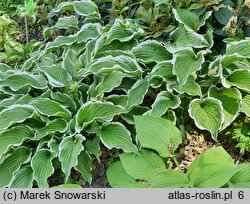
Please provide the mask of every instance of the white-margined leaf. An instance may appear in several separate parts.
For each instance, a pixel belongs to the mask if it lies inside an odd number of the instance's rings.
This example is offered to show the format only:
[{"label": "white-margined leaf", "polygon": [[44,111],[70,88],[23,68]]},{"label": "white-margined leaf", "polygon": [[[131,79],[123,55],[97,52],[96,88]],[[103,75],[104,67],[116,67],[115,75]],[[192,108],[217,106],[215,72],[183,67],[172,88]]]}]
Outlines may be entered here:
[{"label": "white-margined leaf", "polygon": [[138,151],[137,147],[132,143],[132,140],[130,132],[127,130],[125,126],[120,123],[114,122],[116,123],[108,123],[103,125],[100,129],[97,134],[100,138],[102,142],[106,147],[110,149],[114,148],[121,149],[125,152],[130,153],[137,153]]},{"label": "white-margined leaf", "polygon": [[73,78],[75,77],[78,70],[78,68],[76,66],[77,60],[78,62],[77,52],[76,52],[72,49],[68,49],[66,53],[65,52],[62,64],[62,68]]},{"label": "white-margined leaf", "polygon": [[250,95],[249,94],[245,96],[242,101],[242,110],[241,111],[247,115],[249,118],[250,116]]},{"label": "white-margined leaf", "polygon": [[134,106],[136,106],[142,103],[145,96],[147,94],[149,85],[148,78],[143,78],[145,79],[138,80],[131,88],[128,92],[127,98],[128,96],[128,98],[126,106],[129,109]]},{"label": "white-margined leaf", "polygon": [[22,144],[22,142],[28,139],[30,139],[34,137],[34,134],[32,130],[26,126],[20,125],[19,125],[3,131],[0,131],[0,142],[1,140],[0,147],[0,158],[6,151],[11,146],[18,146]]},{"label": "white-margined leaf", "polygon": [[89,0],[83,0],[79,1],[67,2],[63,2],[57,6],[59,8],[52,10],[57,13],[57,12],[64,11],[74,11],[78,14],[82,16],[86,16],[93,15],[98,16],[99,14],[98,8],[95,3]]},{"label": "white-margined leaf", "polygon": [[238,87],[238,88],[243,90],[249,93],[250,93],[250,70],[234,70],[230,75],[226,77],[222,76],[222,82],[223,86],[228,88],[234,86]]},{"label": "white-margined leaf", "polygon": [[144,150],[139,151],[140,155],[136,155],[132,153],[123,153],[119,155],[122,165],[129,176],[130,176],[135,179],[140,179],[144,180],[149,181],[156,177],[158,175],[165,170],[166,170],[164,161],[163,160],[159,155],[150,151]]},{"label": "white-margined leaf", "polygon": [[192,96],[200,96],[202,95],[201,86],[195,82],[195,77],[192,75],[190,75],[187,79],[186,83],[185,84],[181,86],[175,81],[169,83],[168,85],[168,89],[173,90],[173,89],[179,93],[186,93]]},{"label": "white-margined leaf", "polygon": [[250,40],[242,40],[238,42],[234,42],[227,44],[226,53],[224,54],[228,55],[238,53],[238,54],[247,58],[250,58]]},{"label": "white-margined leaf", "polygon": [[222,130],[229,126],[235,119],[240,111],[241,107],[241,102],[242,98],[241,94],[239,90],[235,88],[223,88],[219,89],[213,86],[209,90],[208,96],[211,97],[215,98],[221,101],[222,102],[224,117],[224,122],[221,129]]},{"label": "white-margined leaf", "polygon": [[67,181],[70,175],[71,171],[72,168],[76,166],[77,166],[78,162],[78,159],[77,159],[84,147],[82,143],[85,139],[85,137],[79,134],[78,135],[65,137],[62,141],[59,146],[59,159],[62,165],[62,171],[64,172],[65,176],[65,182]]},{"label": "white-margined leaf", "polygon": [[91,185],[92,181],[92,172],[91,174],[92,168],[92,159],[90,155],[86,151],[82,151],[78,156],[78,163],[76,167],[74,168],[79,172],[80,172],[85,180]]},{"label": "white-margined leaf", "polygon": [[97,38],[101,33],[101,29],[102,29],[101,25],[98,23],[87,23],[89,24],[84,24],[81,28],[79,32],[75,35],[77,35],[77,43],[85,43],[90,40],[93,39]]},{"label": "white-margined leaf", "polygon": [[20,123],[33,116],[34,110],[32,107],[33,106],[25,105],[13,105],[9,107],[0,112],[0,130],[6,129],[10,126],[16,123]]},{"label": "white-margined leaf", "polygon": [[159,117],[149,116],[134,116],[137,137],[142,147],[149,148],[156,150],[162,157],[169,157],[173,156],[174,152],[178,147],[182,140],[182,135],[179,129],[173,125],[172,121],[170,121]]},{"label": "white-margined leaf", "polygon": [[171,55],[162,44],[157,41],[153,40],[149,40],[139,44],[135,47],[132,50],[132,51],[136,57],[137,58],[143,61],[144,63],[159,62],[166,60],[169,60],[171,57]]},{"label": "white-margined leaf", "polygon": [[56,30],[61,29],[65,29],[65,30],[70,28],[74,28],[77,29],[78,27],[77,28],[78,23],[78,19],[75,16],[71,15],[73,16],[69,16],[63,17],[58,19],[57,23],[53,26],[46,28],[43,33],[45,37],[46,38],[47,38],[52,35],[52,33]]},{"label": "white-margined leaf", "polygon": [[50,116],[55,116],[63,118],[67,120],[69,120],[71,117],[71,112],[57,102],[51,100],[47,98],[38,98],[30,102],[30,106],[31,104],[37,111],[43,115]]},{"label": "white-margined leaf", "polygon": [[34,174],[34,178],[37,182],[39,188],[48,188],[49,186],[48,182],[47,181],[48,177],[49,177],[53,174],[54,170],[53,163],[52,165],[52,161],[56,156],[56,154],[46,149],[41,149],[37,151],[31,161],[31,166],[33,170]]},{"label": "white-margined leaf", "polygon": [[72,83],[72,79],[70,75],[61,67],[57,65],[52,65],[54,66],[44,66],[40,67],[40,69],[46,76],[50,85],[54,87],[63,87],[68,86]]},{"label": "white-margined leaf", "polygon": [[47,136],[48,135],[58,132],[62,133],[66,131],[67,127],[67,122],[63,119],[54,119],[56,120],[49,121],[44,128],[40,129],[36,131],[35,138],[36,140],[40,140],[42,138]]},{"label": "white-margined leaf", "polygon": [[88,139],[85,143],[85,148],[87,152],[95,156],[98,161],[100,162],[101,151],[100,148],[100,139],[99,137],[95,137],[92,139]]},{"label": "white-margined leaf", "polygon": [[67,36],[59,36],[52,42],[48,42],[46,45],[45,49],[46,53],[52,52],[51,51],[61,47],[64,47],[72,45],[73,43],[77,41],[77,35],[75,34]]},{"label": "white-margined leaf", "polygon": [[180,106],[181,101],[179,97],[170,92],[165,91],[161,91],[163,92],[158,93],[154,102],[152,105],[152,108],[150,112],[149,111],[149,115],[153,116],[157,116],[161,117],[169,108],[174,109],[178,108],[179,104]]},{"label": "white-margined leaf", "polygon": [[189,76],[197,71],[201,69],[201,66],[204,61],[204,58],[202,53],[200,53],[196,55],[192,50],[188,49],[184,49],[175,53],[173,57],[173,61],[174,65],[173,72],[176,76],[177,75],[178,82],[181,88],[185,83],[186,83]]},{"label": "white-margined leaf", "polygon": [[199,16],[191,11],[190,11],[186,9],[173,9],[172,11],[174,15],[176,20],[180,23],[184,24],[185,27],[191,29],[195,31],[198,31],[200,27],[204,25],[206,20],[211,16],[212,12],[213,11],[206,12]]},{"label": "white-margined leaf", "polygon": [[109,102],[103,102],[97,101],[95,102],[89,101],[83,105],[82,106],[79,110],[76,116],[76,120],[77,124],[80,129],[85,127],[88,124],[94,121],[95,120],[106,121],[110,121],[116,115],[126,112],[126,111],[123,107],[119,106],[117,106]]},{"label": "white-margined leaf", "polygon": [[26,166],[24,166],[19,169],[15,175],[10,185],[10,188],[32,188],[33,180],[33,171],[30,165]]},{"label": "white-margined leaf", "polygon": [[213,139],[217,141],[217,136],[218,132],[221,128],[224,121],[223,107],[221,102],[217,99],[209,97],[202,100],[198,99],[196,99],[192,100],[189,106],[188,110],[191,118],[193,118],[196,125],[199,129],[208,130],[211,134]]},{"label": "white-margined leaf", "polygon": [[4,159],[0,165],[0,187],[7,187],[11,182],[14,176],[14,174],[18,171],[22,164],[27,162],[30,160],[31,152],[29,148],[23,147],[19,147],[11,153],[8,157]]},{"label": "white-margined leaf", "polygon": [[0,86],[6,86],[10,87],[13,91],[17,91],[22,88],[32,87],[36,89],[46,89],[47,87],[47,83],[45,79],[41,76],[40,75],[36,75],[25,72],[17,72],[8,76],[2,80],[0,80]]}]

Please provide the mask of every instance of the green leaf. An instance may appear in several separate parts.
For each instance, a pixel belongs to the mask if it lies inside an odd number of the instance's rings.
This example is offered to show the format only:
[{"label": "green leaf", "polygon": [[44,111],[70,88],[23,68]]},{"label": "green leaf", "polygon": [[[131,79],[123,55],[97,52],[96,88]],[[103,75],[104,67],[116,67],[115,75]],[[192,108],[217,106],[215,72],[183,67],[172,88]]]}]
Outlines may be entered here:
[{"label": "green leaf", "polygon": [[237,168],[238,172],[230,179],[229,183],[229,187],[232,188],[249,188],[250,186],[250,165],[249,163],[247,164],[241,164],[237,166]]},{"label": "green leaf", "polygon": [[142,147],[149,148],[156,150],[162,157],[169,157],[173,156],[174,152],[178,147],[182,140],[182,136],[180,130],[174,126],[172,122],[168,120],[159,117],[147,116],[134,116],[136,130],[138,139]]},{"label": "green leaf", "polygon": [[34,100],[29,104],[31,105],[40,113],[43,115],[50,116],[55,116],[63,118],[67,120],[68,120],[71,118],[71,114],[69,110],[62,106],[58,103],[47,98],[38,98]]},{"label": "green leaf", "polygon": [[151,179],[150,186],[150,187],[155,188],[188,188],[189,186],[189,180],[187,176],[183,172],[170,170],[165,170],[167,171],[164,171],[159,175],[152,180]]},{"label": "green leaf", "polygon": [[0,157],[7,151],[10,146],[17,146],[21,145],[23,141],[33,138],[34,134],[27,126],[23,126],[19,125],[20,126],[15,126],[11,128],[4,131],[0,131],[0,142],[1,140],[0,147]]},{"label": "green leaf", "polygon": [[188,10],[180,9],[173,9],[172,11],[174,15],[176,20],[180,23],[184,24],[185,27],[191,29],[195,31],[198,31],[200,27],[204,25],[206,20],[211,16],[212,12],[213,11],[206,12],[203,14],[199,16],[192,12]]},{"label": "green leaf", "polygon": [[39,69],[42,70],[46,76],[48,80],[50,85],[54,87],[64,87],[69,85],[70,83],[71,85],[72,80],[71,76],[61,67],[57,65],[54,65],[50,66],[44,66]]},{"label": "green leaf", "polygon": [[65,176],[65,181],[67,181],[69,177],[71,172],[71,168],[77,166],[78,162],[78,159],[77,159],[84,147],[82,143],[85,139],[86,138],[79,134],[78,135],[65,137],[62,141],[59,146],[59,159],[62,165],[62,171],[64,172]]},{"label": "green leaf", "polygon": [[125,112],[125,110],[123,107],[114,105],[112,103],[108,102],[103,102],[97,101],[95,102],[89,101],[83,105],[79,110],[77,113],[76,117],[76,121],[79,128],[83,128],[87,126],[90,123],[96,120],[105,121],[110,121],[116,115]]},{"label": "green leaf", "polygon": [[41,149],[37,151],[31,161],[31,165],[34,172],[34,178],[37,182],[39,188],[48,188],[49,186],[48,182],[47,181],[48,177],[52,175],[54,171],[54,167],[53,166],[52,161],[56,156],[56,154],[46,149]]},{"label": "green leaf", "polygon": [[0,165],[0,187],[6,187],[9,185],[13,178],[14,174],[18,171],[22,164],[27,162],[30,160],[31,152],[29,148],[24,147],[20,147],[15,150],[6,158],[3,161]]},{"label": "green leaf", "polygon": [[136,57],[137,58],[141,60],[145,63],[158,62],[166,60],[168,60],[171,58],[171,54],[167,51],[163,45],[157,41],[153,40],[147,40],[149,41],[145,41],[139,44],[135,47],[132,50],[132,51]]},{"label": "green leaf", "polygon": [[189,112],[191,118],[193,118],[196,126],[200,129],[204,130],[204,129],[209,131],[211,133],[212,137],[216,142],[217,140],[217,136],[218,132],[221,128],[224,121],[223,107],[221,102],[217,99],[213,98],[206,98],[202,100],[198,99],[196,99],[192,100],[189,106],[188,112]]},{"label": "green leaf", "polygon": [[223,86],[228,88],[232,86],[235,86],[249,93],[250,93],[250,70],[235,70],[228,76],[226,78],[222,77],[222,82]]},{"label": "green leaf", "polygon": [[228,24],[230,19],[233,15],[233,14],[228,8],[224,7],[223,7],[218,10],[214,12],[214,16],[217,21],[221,24],[223,25],[227,25]]},{"label": "green leaf", "polygon": [[249,94],[245,96],[242,101],[242,110],[241,111],[247,115],[249,118],[250,116],[250,95]]},{"label": "green leaf", "polygon": [[149,81],[148,83],[148,78],[143,78],[145,79],[138,80],[131,88],[128,92],[128,98],[126,106],[128,110],[130,108],[133,106],[136,106],[142,103],[145,96],[148,91]]},{"label": "green leaf", "polygon": [[123,153],[119,155],[122,165],[127,173],[129,175],[135,179],[139,179],[149,181],[156,177],[158,175],[163,171],[165,170],[165,165],[163,160],[161,157],[154,153],[146,150],[141,150],[140,153],[142,155],[135,155],[131,153]]},{"label": "green leaf", "polygon": [[113,187],[111,188],[128,188],[132,187],[137,188],[141,187],[144,188],[147,186],[141,182],[136,182],[136,179],[135,179],[127,174],[127,173],[123,167],[121,161],[119,161],[109,165],[106,173],[109,184]]},{"label": "green leaf", "polygon": [[31,167],[31,166],[27,165],[29,166],[24,166],[19,169],[15,175],[10,185],[10,188],[32,188],[33,178],[33,171]]},{"label": "green leaf", "polygon": [[95,137],[92,139],[88,139],[85,144],[85,147],[86,151],[95,156],[100,163],[101,150],[100,149],[100,139],[99,137]]},{"label": "green leaf", "polygon": [[192,187],[199,188],[217,188],[221,187],[226,184],[229,180],[237,171],[238,170],[234,167],[230,167],[218,164],[212,163],[208,164],[202,165],[196,168],[190,175],[190,184]]},{"label": "green leaf", "polygon": [[38,140],[42,139],[42,138],[47,136],[48,135],[58,132],[63,133],[66,131],[67,127],[67,122],[65,120],[61,119],[54,119],[56,120],[49,121],[44,128],[37,130],[35,135],[35,139]]},{"label": "green leaf", "polygon": [[[33,0],[28,0],[28,2],[25,0],[26,16],[27,14],[28,16],[31,11],[33,7]],[[27,3],[26,4],[26,2],[27,2]]]},{"label": "green leaf", "polygon": [[137,148],[132,142],[131,135],[129,131],[127,130],[125,126],[120,123],[114,122],[116,123],[110,123],[104,124],[98,132],[97,134],[100,138],[102,142],[106,147],[110,149],[114,148],[121,149],[125,152],[129,153],[133,153],[132,152],[136,153],[138,152]]},{"label": "green leaf", "polygon": [[241,103],[242,97],[240,92],[235,88],[223,88],[219,89],[213,86],[209,90],[208,96],[211,97],[215,98],[221,101],[222,102],[224,118],[224,122],[221,129],[222,130],[229,126],[235,119],[240,111],[241,107]]},{"label": "green leaf", "polygon": [[45,37],[46,38],[47,38],[52,35],[52,32],[59,29],[65,29],[65,30],[70,28],[74,28],[76,29],[78,28],[77,24],[78,26],[78,20],[75,16],[71,15],[72,16],[68,16],[60,18],[59,18],[56,24],[55,25],[45,29],[43,33]]},{"label": "green leaf", "polygon": [[181,101],[179,97],[171,93],[166,91],[161,91],[163,92],[158,93],[154,102],[152,105],[152,108],[149,114],[152,116],[157,116],[161,117],[169,108],[176,109],[180,105]]},{"label": "green leaf", "polygon": [[17,91],[22,88],[28,87],[28,88],[32,87],[36,89],[46,89],[47,87],[47,83],[45,79],[39,75],[35,75],[28,73],[24,73],[26,72],[18,73],[17,71],[17,73],[9,75],[9,76],[2,80],[0,80],[0,86],[6,86],[10,87],[13,91]]},{"label": "green leaf", "polygon": [[79,172],[80,172],[85,180],[90,184],[92,183],[92,173],[91,175],[92,167],[92,161],[91,156],[87,153],[89,152],[83,151],[79,154],[78,159],[78,163],[76,167],[74,168]]},{"label": "green leaf", "polygon": [[46,44],[46,48],[45,49],[46,53],[49,53],[51,51],[61,47],[64,47],[72,45],[73,43],[77,41],[77,36],[75,33],[74,35],[64,36],[59,36],[52,42],[50,42]]},{"label": "green leaf", "polygon": [[57,186],[51,187],[54,188],[82,188],[80,185],[76,184],[62,184]]},{"label": "green leaf", "polygon": [[204,61],[204,57],[203,57],[202,53],[201,53],[197,55],[191,50],[187,49],[186,50],[182,50],[175,53],[173,57],[174,66],[173,71],[174,74],[178,76],[177,77],[180,87],[181,87],[186,83],[189,76],[197,71],[201,69],[201,66]]},{"label": "green leaf", "polygon": [[93,39],[97,38],[101,33],[101,29],[102,29],[101,25],[98,23],[88,23],[86,24],[85,24],[81,27],[80,31],[76,34],[77,36],[77,43],[85,43],[90,40]]},{"label": "green leaf", "polygon": [[10,126],[14,124],[23,122],[24,121],[28,118],[31,118],[33,115],[34,109],[31,107],[33,106],[23,105],[13,105],[9,107],[0,112],[0,130],[6,129]]},{"label": "green leaf", "polygon": [[188,175],[193,172],[194,170],[200,166],[204,166],[206,164],[216,164],[230,167],[234,166],[234,160],[221,146],[219,147],[214,147],[207,150],[196,158],[192,163],[189,168],[187,174]]}]

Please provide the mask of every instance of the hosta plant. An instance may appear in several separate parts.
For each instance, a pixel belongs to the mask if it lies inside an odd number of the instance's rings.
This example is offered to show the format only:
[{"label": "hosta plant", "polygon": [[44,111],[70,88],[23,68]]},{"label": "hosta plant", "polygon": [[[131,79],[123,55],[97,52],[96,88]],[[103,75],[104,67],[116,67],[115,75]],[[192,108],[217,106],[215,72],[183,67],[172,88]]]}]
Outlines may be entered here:
[{"label": "hosta plant", "polygon": [[[208,137],[216,143],[224,133],[238,117],[249,117],[250,72],[249,67],[250,59],[250,40],[232,38],[223,44],[224,48],[217,51],[214,45],[214,31],[209,22],[214,19],[214,11],[200,8],[190,10],[172,7],[169,11],[177,27],[168,36],[168,41],[158,41],[145,36],[146,31],[132,19],[116,18],[113,23],[105,24],[102,20],[98,7],[93,1],[84,0],[61,3],[53,12],[59,17],[55,25],[45,28],[43,33],[47,43],[43,50],[32,53],[29,59],[13,68],[6,64],[0,64],[0,139],[0,187],[50,187],[49,179],[55,171],[62,172],[65,185],[73,182],[72,175],[76,170],[90,185],[92,181],[91,170],[93,157],[99,158],[101,154],[100,145],[104,145],[108,149],[120,149],[119,161],[111,163],[107,171],[107,177],[111,186],[116,187],[249,187],[249,164],[235,165],[234,161],[222,147],[214,148],[197,157],[185,174],[180,168],[176,171],[167,166],[165,161],[171,158],[179,168],[176,152],[181,145],[186,131],[194,128],[206,131]],[[55,33],[62,34],[53,39]]]}]

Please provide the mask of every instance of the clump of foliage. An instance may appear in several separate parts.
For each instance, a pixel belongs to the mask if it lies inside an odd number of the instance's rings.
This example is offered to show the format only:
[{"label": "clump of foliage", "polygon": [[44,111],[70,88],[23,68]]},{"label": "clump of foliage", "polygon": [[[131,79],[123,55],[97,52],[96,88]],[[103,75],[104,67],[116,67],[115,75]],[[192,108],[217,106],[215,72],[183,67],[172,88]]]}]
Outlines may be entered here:
[{"label": "clump of foliage", "polygon": [[[157,9],[164,1],[140,1],[141,7],[136,7],[134,18],[123,18],[128,9],[116,16],[113,22],[105,23],[96,4],[92,0],[62,2],[53,12],[59,17],[55,24],[46,28],[43,33],[47,42],[45,48],[31,53],[29,58],[23,63],[16,65],[15,69],[5,63],[0,63],[0,187],[49,187],[48,178],[56,171],[62,171],[65,184],[72,183],[72,170],[78,171],[90,185],[92,181],[91,170],[93,157],[100,158],[100,143],[109,149],[115,148],[120,150],[119,161],[111,163],[107,171],[107,177],[111,187],[250,187],[250,163],[236,165],[233,159],[218,142],[220,135],[231,129],[231,125],[242,117],[250,119],[250,84],[250,41],[247,33],[237,37],[225,34],[221,49],[217,49],[218,33],[212,23],[218,20],[214,6],[224,7],[228,1],[214,1],[210,4],[185,1],[179,6],[169,3],[165,12]],[[187,171],[183,173],[179,166],[177,156],[178,147],[182,144],[185,132],[194,127],[207,131],[218,147],[211,148],[196,158]],[[172,29],[149,30],[149,21],[142,20],[141,13],[148,2],[153,14],[156,7],[158,13],[154,19],[156,23],[172,18],[167,25],[173,25]],[[166,163],[166,159],[172,159],[177,166],[177,170],[170,169]],[[59,31],[60,35],[53,39],[53,35]],[[242,25],[235,29],[241,33]],[[250,133],[244,129],[243,135]],[[242,1],[241,7],[246,9]]]}]

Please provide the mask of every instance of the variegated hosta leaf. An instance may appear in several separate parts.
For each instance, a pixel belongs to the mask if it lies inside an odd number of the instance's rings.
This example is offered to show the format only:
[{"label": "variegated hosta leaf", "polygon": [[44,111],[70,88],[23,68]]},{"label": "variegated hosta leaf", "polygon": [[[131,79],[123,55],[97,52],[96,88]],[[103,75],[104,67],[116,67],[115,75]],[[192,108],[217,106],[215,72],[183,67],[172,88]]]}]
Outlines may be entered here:
[{"label": "variegated hosta leaf", "polygon": [[174,67],[173,72],[176,76],[177,75],[178,82],[181,88],[185,83],[186,83],[189,76],[197,71],[201,69],[201,66],[204,61],[204,58],[202,53],[199,53],[197,56],[192,50],[188,49],[184,49],[175,53],[173,57]]},{"label": "variegated hosta leaf", "polygon": [[78,26],[78,21],[76,17],[74,16],[67,16],[65,17],[59,18],[56,24],[55,25],[45,29],[43,33],[45,37],[46,38],[47,38],[52,35],[53,31],[60,29],[66,29],[73,28],[77,29],[78,28],[77,24]]},{"label": "variegated hosta leaf", "polygon": [[162,158],[156,154],[150,151],[145,150],[141,150],[139,155],[135,155],[132,153],[123,153],[119,156],[122,163],[122,165],[127,173],[127,174],[136,179],[140,179],[144,180],[149,181],[154,178],[158,175],[165,170],[165,166],[164,162]]},{"label": "variegated hosta leaf", "polygon": [[84,24],[81,28],[80,31],[76,34],[77,36],[77,43],[85,43],[90,40],[93,39],[97,38],[101,33],[102,28],[100,24],[98,23],[86,23],[88,24]]},{"label": "variegated hosta leaf", "polygon": [[61,47],[64,47],[72,45],[73,43],[77,41],[77,37],[78,38],[76,34],[72,35],[66,36],[59,36],[52,42],[50,42],[46,44],[46,48],[45,49],[46,53],[49,53],[51,51]]},{"label": "variegated hosta leaf", "polygon": [[149,40],[139,44],[135,47],[132,50],[132,51],[136,57],[137,58],[141,60],[145,63],[160,62],[162,61],[171,59],[171,55],[162,44],[157,41],[153,40]]},{"label": "variegated hosta leaf", "polygon": [[58,132],[62,133],[66,131],[67,127],[67,122],[65,120],[61,119],[54,119],[56,120],[49,121],[44,128],[37,130],[36,134],[35,135],[35,140],[39,140],[44,137],[51,134]]},{"label": "variegated hosta leaf", "polygon": [[90,15],[99,16],[99,13],[98,8],[95,3],[89,0],[80,0],[82,1],[65,2],[61,2],[63,3],[59,4],[58,8],[53,10],[55,12],[66,11],[64,10],[69,11],[67,10],[73,11],[73,10],[78,14],[82,16],[88,16]]},{"label": "variegated hosta leaf", "polygon": [[249,94],[245,96],[242,101],[242,110],[241,111],[247,115],[249,118],[250,116],[250,95]]},{"label": "variegated hosta leaf", "polygon": [[6,86],[10,87],[13,91],[17,91],[22,88],[29,87],[27,88],[32,87],[38,89],[46,89],[47,87],[47,83],[45,79],[41,76],[40,75],[36,75],[24,72],[18,72],[14,74],[12,74],[2,80],[0,80],[0,86]]},{"label": "variegated hosta leaf", "polygon": [[69,120],[71,117],[71,112],[64,107],[58,103],[47,98],[38,98],[32,101],[31,101],[30,105],[32,105],[37,111],[43,115],[50,116],[55,116],[63,118],[67,120]]},{"label": "variegated hosta leaf", "polygon": [[193,118],[196,125],[199,129],[207,130],[211,133],[212,137],[216,142],[217,140],[217,136],[218,132],[221,128],[224,121],[223,107],[221,102],[217,99],[209,97],[202,100],[198,99],[196,99],[192,100],[189,106],[189,111],[188,109],[191,118]]},{"label": "variegated hosta leaf", "polygon": [[116,19],[115,23],[114,24],[108,32],[107,35],[107,39],[106,43],[108,44],[112,42],[113,41],[117,40],[121,42],[126,42],[139,37],[142,35],[143,31],[142,29],[137,27],[133,22],[132,20],[120,21],[122,20]]},{"label": "variegated hosta leaf", "polygon": [[137,77],[141,76],[141,74],[142,70],[140,66],[134,58],[129,57],[122,55],[120,55],[115,57],[111,56],[107,56],[99,58],[91,63],[87,69],[86,72],[89,73],[87,72],[93,73],[97,75],[108,74],[114,71],[119,71],[121,72],[130,74],[132,76],[137,76]]},{"label": "variegated hosta leaf", "polygon": [[169,108],[174,109],[178,108],[181,102],[180,98],[172,93],[165,91],[161,91],[163,92],[158,93],[154,102],[152,105],[152,108],[150,112],[149,111],[149,115],[154,116],[159,116],[159,117],[163,115]]},{"label": "variegated hosta leaf", "polygon": [[145,96],[148,91],[149,84],[148,79],[149,78],[143,78],[145,79],[138,80],[132,87],[128,92],[127,98],[128,96],[128,98],[126,106],[129,110],[132,106],[136,106],[142,103]]},{"label": "variegated hosta leaf", "polygon": [[191,29],[195,31],[198,31],[200,27],[204,25],[206,20],[211,16],[212,12],[213,11],[206,12],[199,16],[196,14],[186,9],[173,9],[172,11],[174,15],[176,20],[180,23],[184,24],[185,27]]},{"label": "variegated hosta leaf", "polygon": [[235,70],[228,76],[227,77],[221,76],[222,80],[222,82],[223,86],[228,88],[234,86],[238,87],[238,88],[243,90],[247,92],[248,93],[250,93],[250,70]]},{"label": "variegated hosta leaf", "polygon": [[242,40],[238,42],[234,42],[227,44],[226,53],[224,54],[228,55],[238,53],[238,54],[247,58],[250,58],[250,40]]},{"label": "variegated hosta leaf", "polygon": [[76,116],[76,120],[77,124],[80,129],[84,128],[84,127],[95,120],[106,121],[110,121],[116,115],[126,112],[126,111],[123,107],[119,106],[117,106],[109,102],[101,102],[99,101],[95,102],[89,101],[83,105],[79,110]]},{"label": "variegated hosta leaf", "polygon": [[207,34],[203,35],[199,34],[194,31],[190,29],[187,30],[182,24],[179,24],[178,28],[174,30],[171,34],[171,36],[173,39],[174,43],[173,45],[180,48],[185,47],[202,48],[206,47],[210,47],[213,45],[213,41],[212,41],[210,36],[211,36],[212,31],[209,31]]},{"label": "variegated hosta leaf", "polygon": [[50,85],[54,87],[64,87],[70,85],[72,83],[72,79],[70,75],[61,67],[57,65],[52,65],[54,66],[46,66],[40,67],[40,69],[46,76]]},{"label": "variegated hosta leaf", "polygon": [[72,109],[75,110],[77,109],[77,106],[74,100],[72,98],[74,97],[71,97],[71,95],[65,93],[59,92],[51,92],[51,99],[52,99],[58,102],[62,105],[64,106]]},{"label": "variegated hosta leaf", "polygon": [[33,116],[34,110],[32,107],[33,106],[25,105],[13,105],[9,107],[0,112],[0,130],[6,129],[10,126],[16,123],[20,123],[24,121],[28,118],[30,118]]},{"label": "variegated hosta leaf", "polygon": [[100,163],[101,150],[100,152],[100,138],[96,136],[97,137],[95,137],[92,139],[88,139],[85,143],[85,147],[86,151],[90,153],[91,154],[93,154]]},{"label": "variegated hosta leaf", "polygon": [[221,128],[221,130],[225,129],[228,126],[234,121],[240,111],[241,107],[241,102],[242,98],[241,94],[238,89],[234,88],[221,88],[220,90],[215,87],[211,87],[209,90],[208,96],[211,97],[215,98],[221,101],[222,102],[224,117],[224,122]]},{"label": "variegated hosta leaf", "polygon": [[78,67],[77,69],[76,64],[78,59],[77,55],[77,51],[76,53],[73,49],[68,49],[67,52],[65,52],[62,64],[62,68],[73,78],[75,77],[78,70]]},{"label": "variegated hosta leaf", "polygon": [[170,81],[175,80],[175,76],[173,74],[173,65],[171,61],[163,61],[158,63],[153,67],[153,68],[150,74],[149,75],[150,80],[151,80],[156,77],[160,77],[161,78],[166,82]]},{"label": "variegated hosta leaf", "polygon": [[27,126],[19,125],[20,126],[15,126],[9,129],[2,131],[0,131],[0,142],[1,140],[0,147],[0,158],[6,151],[11,146],[17,146],[21,145],[23,141],[33,138],[34,134]]},{"label": "variegated hosta leaf", "polygon": [[149,116],[134,116],[135,124],[137,135],[137,137],[142,147],[149,148],[156,150],[162,157],[169,157],[173,156],[174,152],[178,147],[182,140],[182,135],[179,129],[175,127],[173,123],[170,121],[159,117]]},{"label": "variegated hosta leaf", "polygon": [[110,149],[114,148],[121,149],[125,152],[130,153],[135,152],[133,153],[137,153],[138,152],[137,148],[132,142],[131,135],[129,131],[127,130],[125,126],[120,123],[115,123],[117,122],[113,123],[110,123],[104,124],[98,132],[97,134],[100,138],[102,142],[106,147]]},{"label": "variegated hosta leaf", "polygon": [[27,162],[30,160],[31,152],[29,148],[24,147],[20,147],[15,150],[6,158],[3,161],[0,165],[0,187],[6,187],[9,185],[13,178],[15,173],[18,171],[22,164]]},{"label": "variegated hosta leaf", "polygon": [[87,153],[89,152],[83,151],[79,154],[78,159],[78,163],[76,167],[75,165],[75,169],[82,174],[83,178],[91,185],[92,181],[92,172],[91,174],[92,168],[92,161],[91,156]]},{"label": "variegated hosta leaf", "polygon": [[49,186],[47,181],[48,177],[52,175],[54,171],[54,167],[53,166],[52,161],[56,156],[56,154],[46,149],[41,149],[37,151],[31,161],[31,166],[34,172],[34,178],[37,182],[39,188],[48,188]]},{"label": "variegated hosta leaf", "polygon": [[195,95],[201,96],[202,94],[201,88],[200,85],[195,82],[195,77],[192,75],[190,75],[187,79],[186,83],[184,85],[180,86],[177,82],[172,82],[174,83],[170,82],[168,85],[168,87],[171,91],[173,89],[179,93],[186,93],[193,96],[197,96]]},{"label": "variegated hosta leaf", "polygon": [[33,171],[30,165],[26,166],[24,166],[19,169],[15,175],[10,185],[10,188],[32,188],[33,180]]},{"label": "variegated hosta leaf", "polygon": [[73,167],[77,166],[78,162],[78,159],[77,159],[84,147],[82,143],[85,139],[85,137],[79,134],[78,135],[65,137],[62,141],[59,146],[59,159],[62,165],[62,171],[64,172],[65,176],[65,182],[67,181],[70,175],[72,167]]}]

